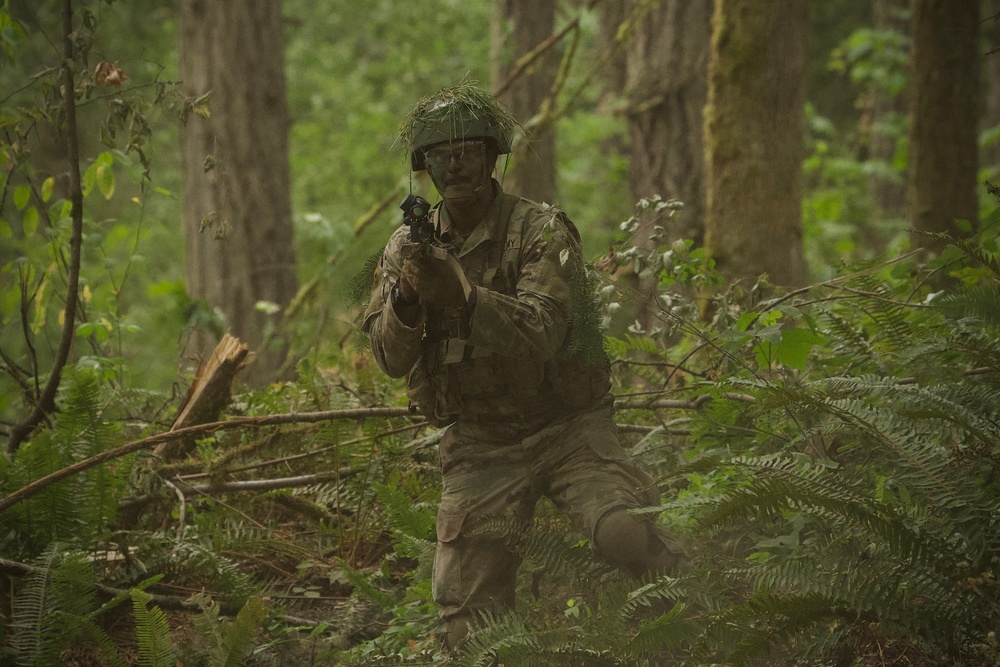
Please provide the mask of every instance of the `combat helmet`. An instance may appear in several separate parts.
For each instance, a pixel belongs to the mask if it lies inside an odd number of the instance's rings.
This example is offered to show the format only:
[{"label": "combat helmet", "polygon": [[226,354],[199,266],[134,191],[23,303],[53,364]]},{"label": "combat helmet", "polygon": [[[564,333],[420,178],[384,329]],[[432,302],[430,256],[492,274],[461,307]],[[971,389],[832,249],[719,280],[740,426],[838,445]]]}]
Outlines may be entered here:
[{"label": "combat helmet", "polygon": [[476,138],[489,138],[494,140],[500,154],[509,154],[516,122],[509,112],[501,106],[494,96],[482,91],[470,83],[463,83],[456,86],[445,88],[434,95],[420,99],[404,120],[400,129],[400,141],[409,153],[413,172],[426,169],[424,150],[433,145],[443,142]]}]

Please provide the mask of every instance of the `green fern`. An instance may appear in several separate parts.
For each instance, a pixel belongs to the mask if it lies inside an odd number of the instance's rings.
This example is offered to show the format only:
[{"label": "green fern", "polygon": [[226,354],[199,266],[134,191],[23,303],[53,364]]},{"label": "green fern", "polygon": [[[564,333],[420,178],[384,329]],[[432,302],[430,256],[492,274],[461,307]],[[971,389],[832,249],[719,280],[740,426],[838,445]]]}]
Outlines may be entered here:
[{"label": "green fern", "polygon": [[1000,327],[1000,285],[994,283],[974,285],[960,290],[946,293],[934,301],[935,305],[941,308],[946,315],[954,319],[966,317],[975,318],[987,326],[995,328]]},{"label": "green fern", "polygon": [[114,597],[99,607],[96,603],[96,584],[92,563],[85,553],[77,551],[63,551],[61,545],[54,543],[36,562],[34,568],[24,579],[13,605],[13,614],[9,628],[9,647],[16,664],[35,667],[45,667],[61,663],[60,655],[69,647],[87,646],[95,649],[105,665],[113,667],[124,667],[125,661],[110,637],[98,624],[99,618],[119,605],[128,596],[124,593]]},{"label": "green fern", "polygon": [[225,618],[220,615],[220,606],[203,593],[194,599],[201,611],[193,620],[200,638],[199,645],[186,647],[185,653],[191,654],[191,661],[204,662],[205,667],[237,667],[242,664],[260,630],[261,626],[267,615],[267,607],[260,597],[250,597],[232,620]]},{"label": "green fern", "polygon": [[131,595],[133,615],[135,622],[140,667],[174,667],[176,662],[169,622],[164,612],[156,605],[148,606],[152,600],[150,595],[144,591],[137,589],[131,589]]},{"label": "green fern", "polygon": [[551,573],[561,575],[586,573],[594,574],[602,567],[594,562],[588,550],[579,548],[578,543],[572,542],[557,533],[544,532],[522,521],[508,517],[498,516],[485,516],[471,523],[467,530],[468,536],[487,536],[501,539],[511,551]]},{"label": "green fern", "polygon": [[[7,553],[29,558],[36,556],[46,545],[56,540],[89,546],[106,537],[117,518],[118,503],[124,492],[127,477],[128,459],[118,461],[116,466],[100,466],[47,487],[33,497],[9,509],[4,518],[11,530],[5,534]],[[46,475],[120,444],[118,426],[105,418],[99,378],[92,372],[72,368],[67,372],[58,400],[59,408],[54,429],[45,431],[20,447],[10,464],[3,490],[12,491]]]}]

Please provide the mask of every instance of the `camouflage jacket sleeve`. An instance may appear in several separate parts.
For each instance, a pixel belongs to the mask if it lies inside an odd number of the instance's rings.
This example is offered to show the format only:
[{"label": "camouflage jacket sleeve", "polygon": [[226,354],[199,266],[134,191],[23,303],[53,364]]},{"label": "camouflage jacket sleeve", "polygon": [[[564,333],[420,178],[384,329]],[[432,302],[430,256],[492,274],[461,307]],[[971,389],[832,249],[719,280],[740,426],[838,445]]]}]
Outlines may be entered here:
[{"label": "camouflage jacket sleeve", "polygon": [[390,290],[398,279],[401,266],[400,249],[405,237],[406,227],[401,227],[390,238],[376,270],[370,300],[364,316],[362,330],[369,335],[374,355],[380,368],[391,377],[401,377],[407,374],[416,362],[421,352],[421,342],[426,316],[423,310],[415,326],[409,327],[401,321],[393,309],[390,298]]},{"label": "camouflage jacket sleeve", "polygon": [[477,291],[477,300],[470,323],[470,334],[467,342],[479,350],[486,348],[491,354],[516,357],[534,357],[540,364],[553,357],[563,343],[567,330],[567,311],[571,297],[570,279],[572,271],[579,261],[581,250],[576,236],[560,211],[532,207],[524,224],[519,269],[516,279],[516,297],[480,287]]}]

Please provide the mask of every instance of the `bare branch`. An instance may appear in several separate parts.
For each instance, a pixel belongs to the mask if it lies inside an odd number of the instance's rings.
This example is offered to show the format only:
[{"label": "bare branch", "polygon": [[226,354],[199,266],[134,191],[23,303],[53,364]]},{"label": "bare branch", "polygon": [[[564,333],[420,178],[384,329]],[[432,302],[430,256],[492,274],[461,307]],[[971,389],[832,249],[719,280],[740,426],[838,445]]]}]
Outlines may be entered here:
[{"label": "bare branch", "polygon": [[67,166],[70,180],[72,230],[70,242],[70,261],[64,310],[63,328],[60,343],[45,387],[27,419],[12,427],[6,450],[12,454],[43,419],[54,410],[56,395],[73,340],[78,297],[81,257],[83,218],[83,206],[76,118],[75,86],[73,68],[74,57],[72,0],[63,0],[62,7],[63,46],[62,93],[65,104]]}]

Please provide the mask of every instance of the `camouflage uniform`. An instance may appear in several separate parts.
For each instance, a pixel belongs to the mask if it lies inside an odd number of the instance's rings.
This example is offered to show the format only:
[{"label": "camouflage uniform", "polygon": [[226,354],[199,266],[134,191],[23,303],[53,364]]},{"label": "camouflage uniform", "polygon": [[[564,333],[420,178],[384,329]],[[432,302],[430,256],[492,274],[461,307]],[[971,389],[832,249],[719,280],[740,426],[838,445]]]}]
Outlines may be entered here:
[{"label": "camouflage uniform", "polygon": [[406,326],[394,312],[389,291],[399,275],[407,230],[403,226],[390,237],[378,270],[363,327],[370,336],[377,363],[392,377],[406,376],[412,402],[435,424],[450,424],[439,447],[444,489],[437,524],[438,547],[434,563],[433,590],[446,622],[467,619],[478,609],[513,602],[518,559],[499,538],[468,534],[477,520],[496,515],[527,522],[542,494],[568,513],[593,544],[598,526],[611,512],[655,503],[660,498],[650,477],[633,465],[620,445],[614,421],[607,360],[591,364],[568,351],[572,272],[582,264],[578,231],[560,210],[503,193],[493,180],[497,195],[486,217],[467,238],[461,240],[450,226],[443,205],[435,211],[436,237],[449,248],[472,284],[478,286],[474,309],[449,314],[425,308],[414,328]]}]

